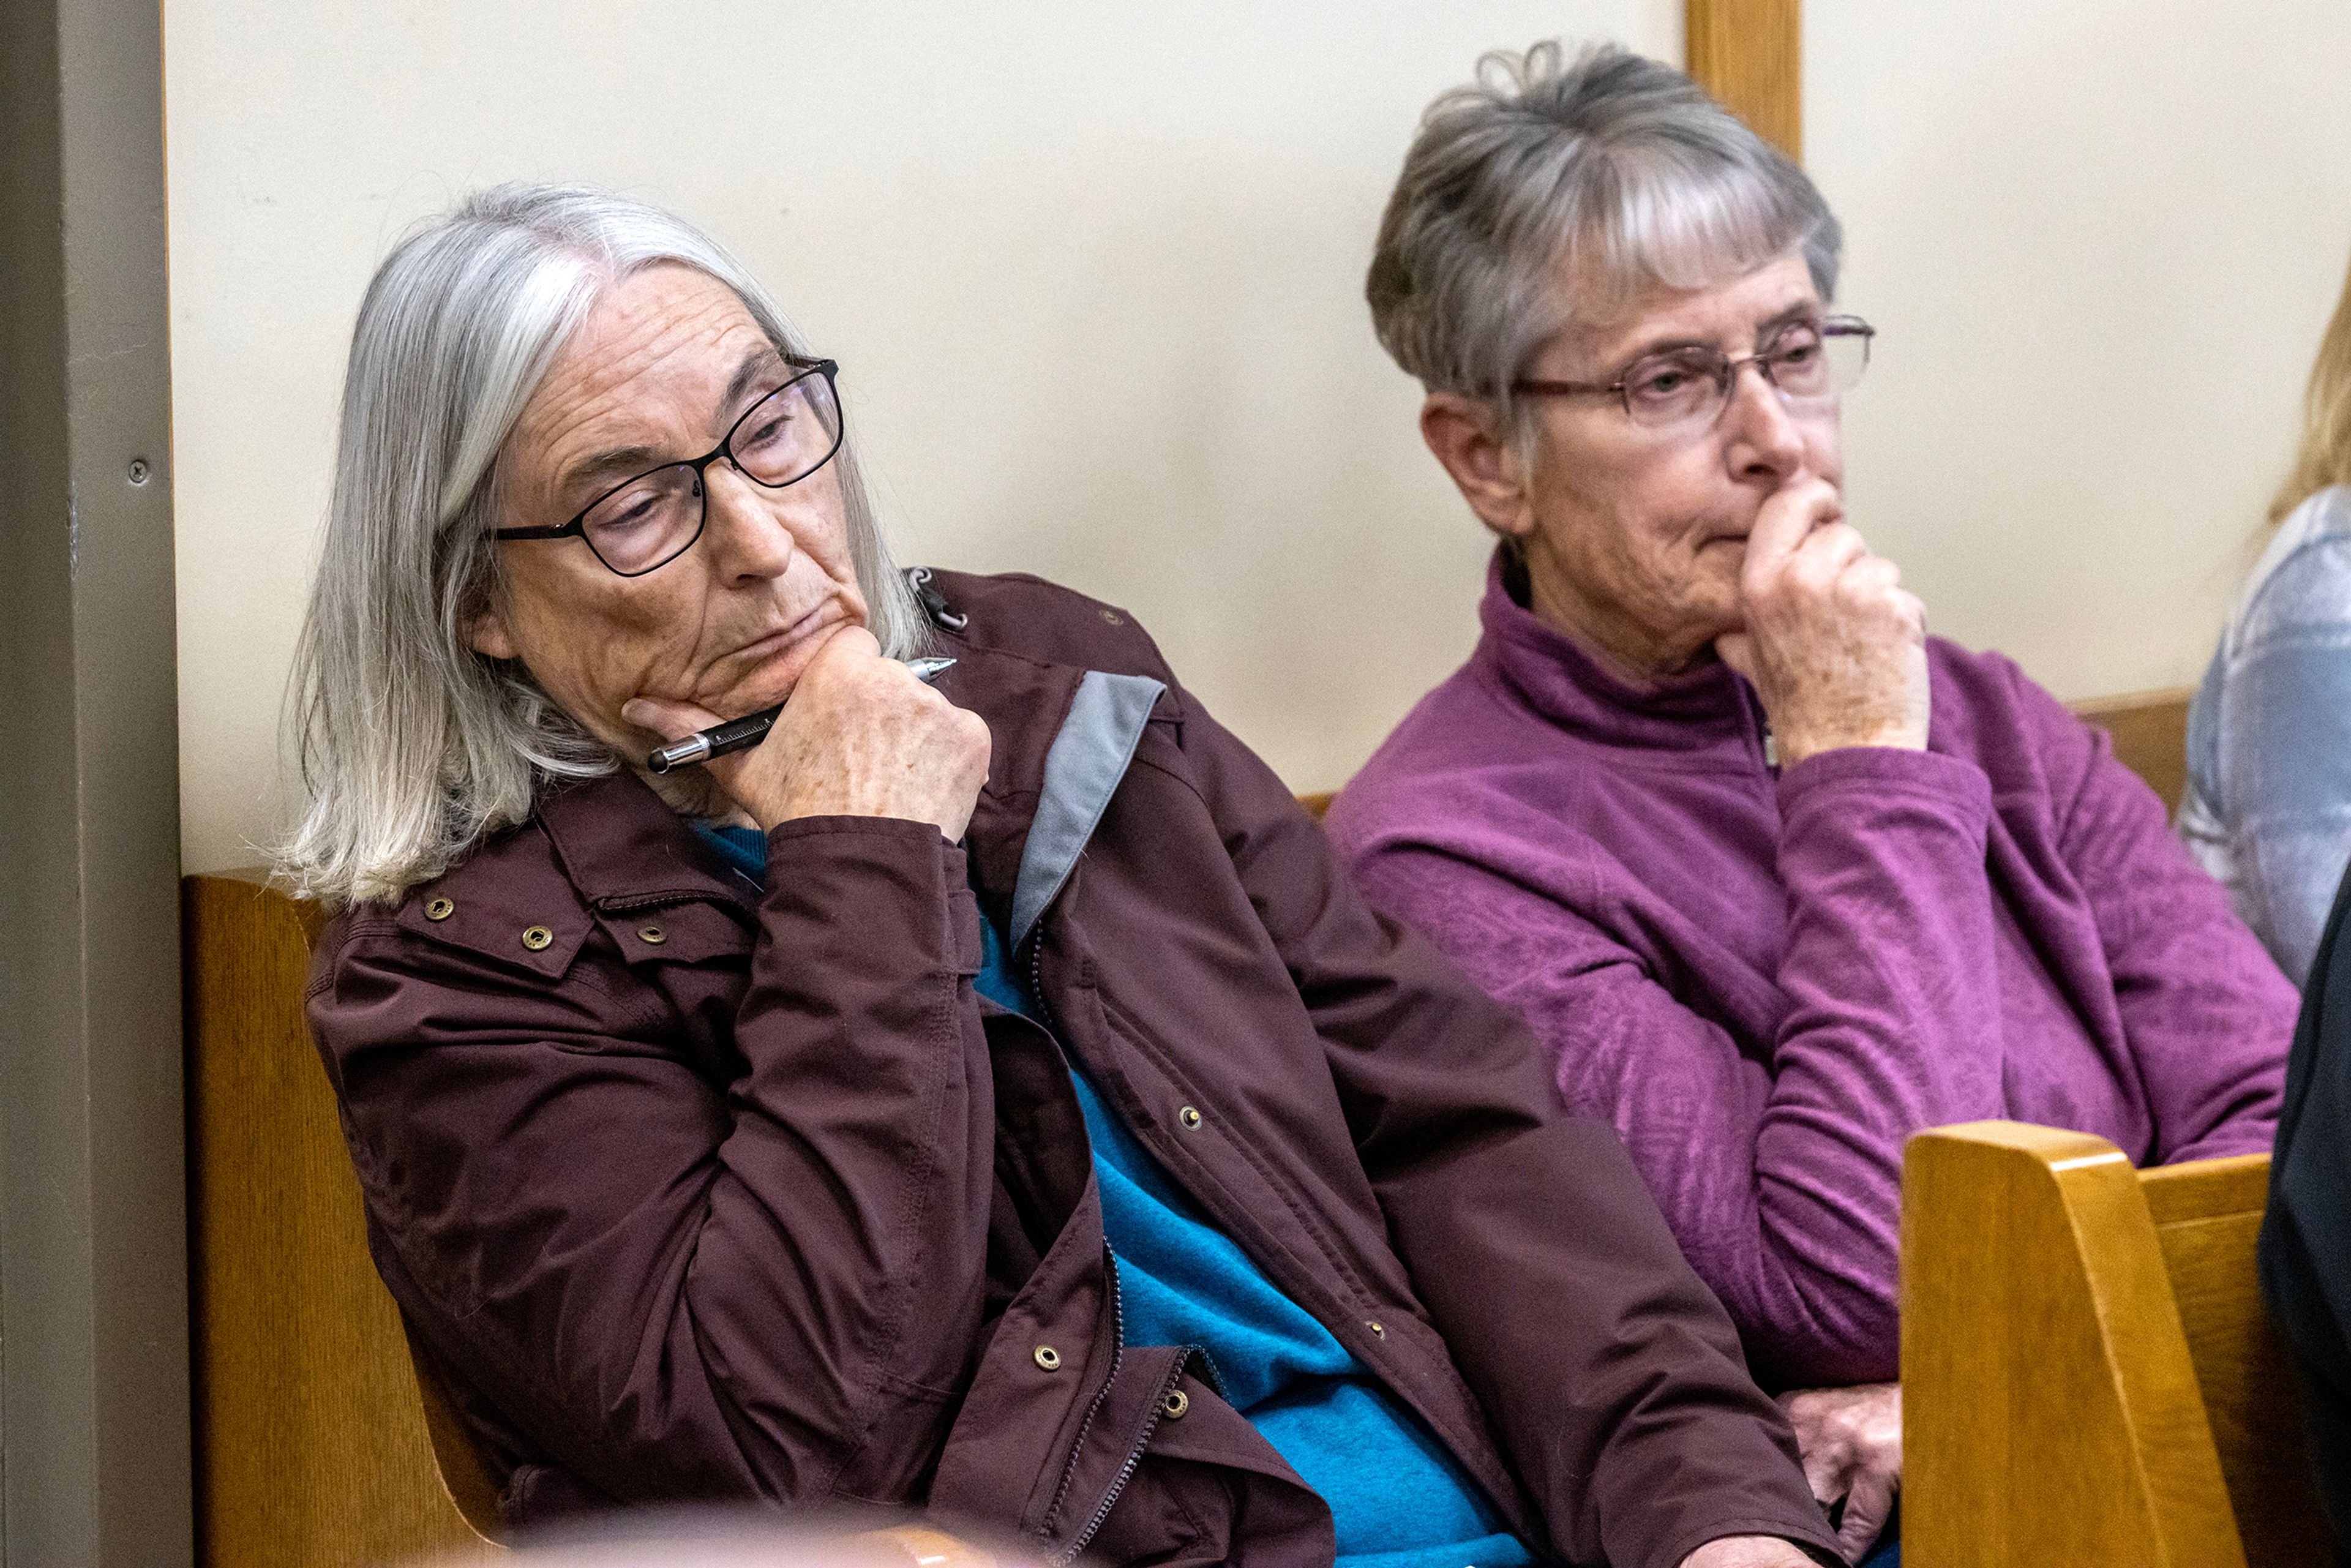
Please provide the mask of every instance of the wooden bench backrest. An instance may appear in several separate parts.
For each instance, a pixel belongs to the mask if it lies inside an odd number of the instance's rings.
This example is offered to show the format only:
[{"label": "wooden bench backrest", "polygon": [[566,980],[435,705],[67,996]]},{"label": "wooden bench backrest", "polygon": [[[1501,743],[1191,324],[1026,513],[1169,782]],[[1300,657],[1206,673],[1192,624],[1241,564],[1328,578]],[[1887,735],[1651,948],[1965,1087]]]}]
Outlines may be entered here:
[{"label": "wooden bench backrest", "polygon": [[2186,739],[2188,708],[2194,694],[2190,687],[2081,701],[2069,705],[2077,716],[2109,733],[2116,758],[2147,781],[2162,800],[2168,813],[2176,816],[2187,782]]},{"label": "wooden bench backrest", "polygon": [[206,1564],[370,1563],[487,1547],[467,1513],[486,1526],[495,1515],[494,1487],[430,1374],[421,1382],[399,1313],[367,1253],[361,1201],[328,1079],[307,1033],[301,1006],[316,911],[245,877],[190,876],[182,883],[199,1553]]},{"label": "wooden bench backrest", "polygon": [[2064,1563],[2085,1568],[2236,1568],[2325,1562],[2327,1538],[2307,1471],[2291,1372],[2262,1305],[2252,1255],[2266,1189],[2267,1156],[2258,1155],[2138,1172],[2105,1139],[2012,1123],[1984,1122],[1920,1133],[1907,1148],[1901,1249],[1901,1355],[1905,1408],[1904,1553],[1916,1562],[1966,1568]]},{"label": "wooden bench backrest", "polygon": [[[2186,785],[2186,720],[2193,689],[2180,688],[2086,700],[2069,705],[2076,715],[2108,733],[2117,758],[2148,783],[2163,801],[2167,813],[2176,814]],[[1321,821],[1333,797],[1332,792],[1302,793],[1299,798],[1313,819]]]}]

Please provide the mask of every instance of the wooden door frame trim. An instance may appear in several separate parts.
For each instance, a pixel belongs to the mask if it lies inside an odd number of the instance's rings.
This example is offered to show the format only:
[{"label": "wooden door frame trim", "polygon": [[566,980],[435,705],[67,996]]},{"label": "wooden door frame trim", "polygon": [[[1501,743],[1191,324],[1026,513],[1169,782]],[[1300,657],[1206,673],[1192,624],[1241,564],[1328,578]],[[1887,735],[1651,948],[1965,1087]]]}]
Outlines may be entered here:
[{"label": "wooden door frame trim", "polygon": [[1802,0],[1685,0],[1686,57],[1688,75],[1766,139],[1796,161],[1802,162]]}]

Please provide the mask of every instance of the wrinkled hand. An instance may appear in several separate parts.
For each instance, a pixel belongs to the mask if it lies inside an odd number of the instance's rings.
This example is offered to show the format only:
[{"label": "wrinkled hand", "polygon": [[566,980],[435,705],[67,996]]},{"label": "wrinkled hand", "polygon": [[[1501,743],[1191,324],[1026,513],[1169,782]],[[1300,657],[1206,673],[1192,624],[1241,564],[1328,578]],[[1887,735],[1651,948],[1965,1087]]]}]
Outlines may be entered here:
[{"label": "wrinkled hand", "polygon": [[1851,747],[1884,747],[1924,750],[1928,735],[1928,685],[1923,604],[1900,586],[1898,568],[1870,552],[1858,533],[1844,522],[1841,497],[1826,480],[1806,476],[1779,489],[1764,501],[1748,538],[1740,587],[1746,629],[1717,639],[1718,654],[1755,685],[1771,726],[1782,767],[1820,752]]},{"label": "wrinkled hand", "polygon": [[1899,1384],[1889,1383],[1792,1392],[1779,1397],[1797,1437],[1808,1482],[1824,1506],[1841,1497],[1845,1500],[1838,1537],[1849,1558],[1857,1559],[1876,1542],[1892,1509],[1898,1488],[1901,1466],[1901,1403]]},{"label": "wrinkled hand", "polygon": [[[833,634],[805,668],[775,725],[757,747],[705,763],[708,773],[731,800],[767,831],[793,819],[824,815],[861,815],[932,822],[951,841],[961,839],[987,774],[992,742],[986,723],[917,679],[904,664],[882,657],[875,639],[862,628],[850,627]],[[622,718],[675,740],[724,721],[694,704],[641,697],[623,706]]]},{"label": "wrinkled hand", "polygon": [[1704,1544],[1683,1560],[1681,1568],[1816,1568],[1813,1558],[1788,1541],[1775,1537],[1745,1536],[1716,1539]]}]

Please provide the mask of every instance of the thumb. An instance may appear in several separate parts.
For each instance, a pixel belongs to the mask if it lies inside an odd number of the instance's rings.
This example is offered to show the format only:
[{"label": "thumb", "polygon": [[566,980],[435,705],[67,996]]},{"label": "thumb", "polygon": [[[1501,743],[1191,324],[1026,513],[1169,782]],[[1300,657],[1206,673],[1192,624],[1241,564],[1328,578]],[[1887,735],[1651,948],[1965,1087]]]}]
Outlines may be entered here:
[{"label": "thumb", "polygon": [[1847,1497],[1838,1532],[1839,1542],[1851,1560],[1857,1562],[1876,1544],[1892,1511],[1896,1489],[1883,1477],[1865,1473],[1857,1475]]},{"label": "thumb", "polygon": [[660,735],[664,741],[674,741],[725,722],[720,716],[695,704],[672,699],[641,696],[632,698],[622,706],[620,716],[628,723]]},{"label": "thumb", "polygon": [[1755,658],[1751,635],[1745,631],[1723,633],[1715,640],[1714,648],[1719,657],[1734,671],[1754,685],[1756,678]]}]

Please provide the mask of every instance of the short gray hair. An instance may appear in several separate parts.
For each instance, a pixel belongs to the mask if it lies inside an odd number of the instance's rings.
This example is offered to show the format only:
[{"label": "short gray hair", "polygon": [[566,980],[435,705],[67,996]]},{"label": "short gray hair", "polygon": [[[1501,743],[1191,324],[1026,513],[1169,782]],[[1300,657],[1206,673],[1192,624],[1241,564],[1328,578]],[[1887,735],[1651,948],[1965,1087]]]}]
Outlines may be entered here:
[{"label": "short gray hair", "polygon": [[[1604,319],[1650,286],[1699,287],[1801,248],[1822,298],[1833,298],[1841,245],[1840,226],[1809,178],[1680,72],[1609,44],[1588,47],[1570,63],[1555,40],[1517,54],[1498,50],[1480,58],[1475,82],[1440,96],[1426,112],[1384,213],[1365,287],[1378,339],[1394,359],[1427,388],[1487,400],[1514,417],[1510,384],[1541,344],[1575,317]],[[1564,266],[1594,281],[1597,296],[1563,302],[1556,284]]]},{"label": "short gray hair", "polygon": [[[543,783],[612,772],[620,761],[548,697],[519,663],[491,660],[470,646],[465,631],[495,589],[498,453],[551,363],[606,287],[646,267],[668,261],[697,269],[728,287],[783,353],[809,354],[773,298],[718,243],[683,220],[643,203],[595,189],[515,183],[481,191],[402,240],[377,270],[361,303],[347,367],[335,476],[321,559],[296,657],[290,722],[309,799],[302,821],[278,853],[278,869],[298,893],[333,904],[391,900],[441,872],[485,834],[526,819]],[[834,457],[858,576],[883,652],[902,657],[924,645],[926,622],[877,529],[850,437]]]}]

